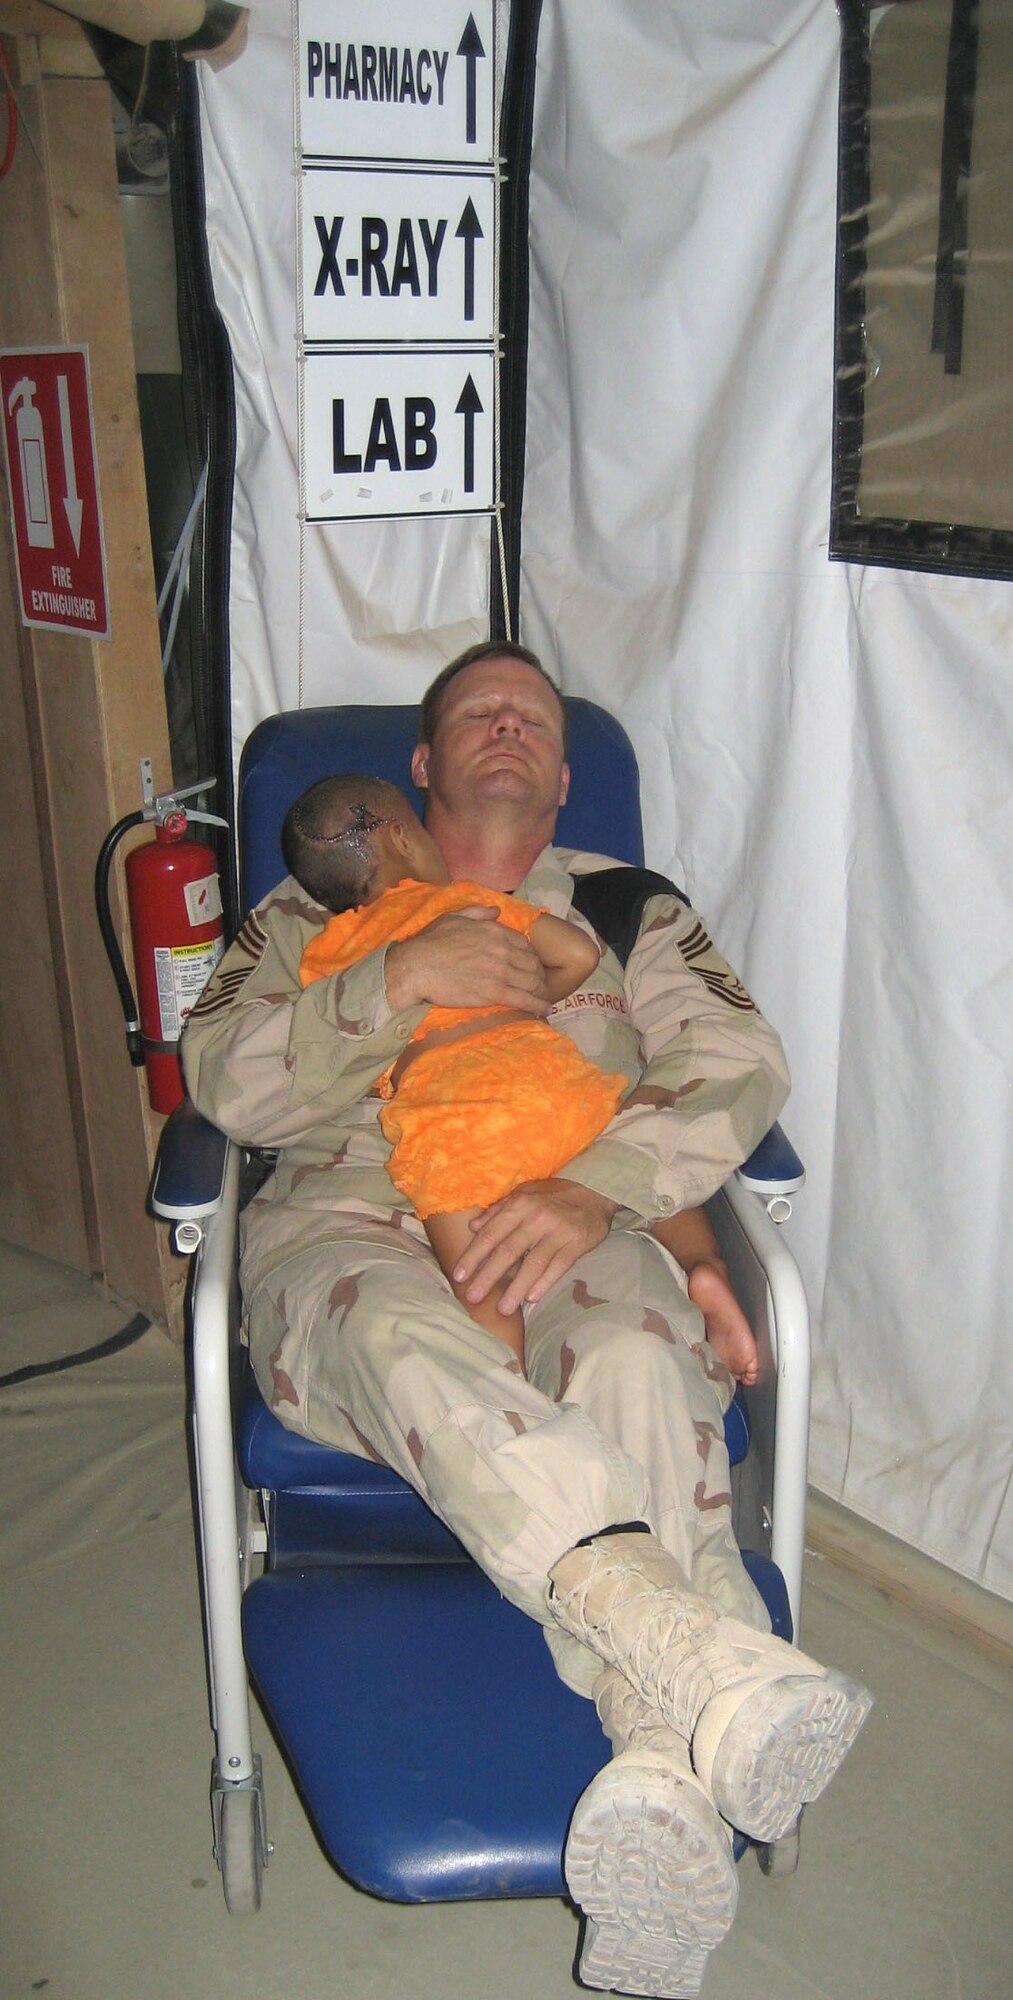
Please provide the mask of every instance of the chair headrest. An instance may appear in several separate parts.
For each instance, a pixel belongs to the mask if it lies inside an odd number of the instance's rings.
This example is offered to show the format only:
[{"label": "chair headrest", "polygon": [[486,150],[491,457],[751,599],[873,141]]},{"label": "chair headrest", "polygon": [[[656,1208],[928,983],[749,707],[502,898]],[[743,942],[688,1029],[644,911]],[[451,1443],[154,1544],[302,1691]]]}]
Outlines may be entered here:
[{"label": "chair headrest", "polygon": [[[240,860],[243,908],[258,902],[284,875],[279,833],[287,810],[303,790],[323,777],[339,771],[358,771],[381,777],[402,787],[421,813],[425,798],[410,783],[410,759],[417,737],[418,707],[362,704],[286,711],[263,720],[251,733],[241,759],[238,793]],[[569,722],[570,795],[558,818],[556,837],[561,845],[603,853],[639,866],[644,861],[638,771],[631,742],[619,723],[597,704],[576,696],[566,699]]]}]

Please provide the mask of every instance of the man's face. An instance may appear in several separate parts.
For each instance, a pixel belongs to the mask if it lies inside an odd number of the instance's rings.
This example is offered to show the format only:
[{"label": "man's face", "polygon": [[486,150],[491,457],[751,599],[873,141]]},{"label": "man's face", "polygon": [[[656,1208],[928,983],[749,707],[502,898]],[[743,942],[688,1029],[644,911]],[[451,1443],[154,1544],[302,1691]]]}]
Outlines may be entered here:
[{"label": "man's face", "polygon": [[566,801],[570,773],[563,757],[563,725],[559,697],[543,675],[523,661],[492,657],[461,670],[444,691],[432,743],[417,746],[412,765],[413,780],[451,813],[484,801],[490,804],[511,801],[526,808],[532,819],[552,814]]}]

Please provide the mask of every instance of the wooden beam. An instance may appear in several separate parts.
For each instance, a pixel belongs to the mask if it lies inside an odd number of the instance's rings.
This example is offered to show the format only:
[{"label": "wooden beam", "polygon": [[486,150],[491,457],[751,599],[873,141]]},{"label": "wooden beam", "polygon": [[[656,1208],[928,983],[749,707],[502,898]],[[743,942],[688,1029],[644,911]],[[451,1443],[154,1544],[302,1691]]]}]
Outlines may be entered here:
[{"label": "wooden beam", "polygon": [[931,1623],[966,1640],[1004,1667],[1013,1667],[1013,1605],[821,1495],[810,1490],[806,1523],[806,1549],[874,1585],[889,1599],[908,1608]]},{"label": "wooden beam", "polygon": [[78,39],[43,37],[38,40],[38,64],[42,76],[72,76],[99,80],[105,75],[102,66],[83,31]]},{"label": "wooden beam", "polygon": [[[168,789],[171,773],[109,90],[104,81],[42,77],[25,91],[24,113],[38,139],[42,165],[28,145],[18,147],[0,205],[0,346],[85,346],[88,350],[98,475],[104,526],[111,625],[109,641],[35,628],[0,635],[7,679],[20,675],[35,790],[54,984],[62,1022],[67,1075],[61,1078],[41,1035],[32,1060],[8,1084],[26,1099],[64,1091],[73,1128],[83,1199],[90,1271],[111,1295],[178,1327],[185,1269],[169,1255],[166,1232],[146,1215],[146,1190],[159,1124],[147,1106],[143,1078],[127,1061],[120,1010],[95,919],[91,881],[98,851],[108,827],[139,804],[138,758],[151,756],[157,788]],[[19,885],[0,883],[0,919]]]},{"label": "wooden beam", "polygon": [[159,40],[183,40],[197,33],[203,23],[206,11],[206,0],[69,0],[65,8],[44,4],[44,0],[0,0],[0,32],[61,38],[75,31],[83,34],[82,22],[113,32],[140,45]]},{"label": "wooden beam", "polygon": [[16,36],[52,37],[87,41],[82,24],[43,0],[0,0],[0,33]]}]

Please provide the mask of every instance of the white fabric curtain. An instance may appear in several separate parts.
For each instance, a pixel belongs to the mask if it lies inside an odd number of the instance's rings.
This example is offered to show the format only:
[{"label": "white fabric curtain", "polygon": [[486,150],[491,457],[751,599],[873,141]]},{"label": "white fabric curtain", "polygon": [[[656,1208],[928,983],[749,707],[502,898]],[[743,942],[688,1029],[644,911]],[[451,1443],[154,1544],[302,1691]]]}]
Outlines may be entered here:
[{"label": "white fabric curtain", "polygon": [[[1013,1364],[1009,1339],[1010,941],[1013,585],[833,565],[828,561],[838,48],[834,0],[543,0],[531,191],[531,310],[520,636],[557,667],[566,690],[592,695],[621,714],[641,756],[649,862],[679,877],[786,1040],[796,1085],[785,1120],[810,1176],[789,1229],[808,1287],[815,1337],[813,1481],[844,1504],[1005,1596],[1013,1596]],[[209,227],[216,288],[234,347],[239,427],[231,607],[235,740],[276,707],[341,699],[412,700],[441,661],[487,629],[489,528],[481,519],[298,527],[291,38],[273,7],[253,16],[248,54],[230,70],[202,77]]]}]

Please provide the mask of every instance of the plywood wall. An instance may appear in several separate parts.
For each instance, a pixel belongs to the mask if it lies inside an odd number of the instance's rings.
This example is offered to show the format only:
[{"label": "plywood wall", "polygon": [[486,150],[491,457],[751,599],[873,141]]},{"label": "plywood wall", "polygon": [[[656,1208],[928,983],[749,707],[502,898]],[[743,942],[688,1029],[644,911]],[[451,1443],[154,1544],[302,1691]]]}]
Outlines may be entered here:
[{"label": "plywood wall", "polygon": [[0,0],[0,29],[17,93],[21,127],[11,170],[0,183],[0,347],[87,345],[108,575],[112,635],[107,641],[20,625],[6,488],[0,499],[0,692],[7,781],[0,789],[0,838],[11,865],[0,873],[0,1159],[0,1236],[90,1273],[110,1294],[177,1325],[183,1271],[144,1206],[158,1122],[146,1107],[142,1074],[127,1064],[119,1005],[94,916],[94,863],[108,827],[139,804],[138,759],[152,757],[157,788],[169,788],[170,766],[109,93],[81,29],[36,1]]}]

